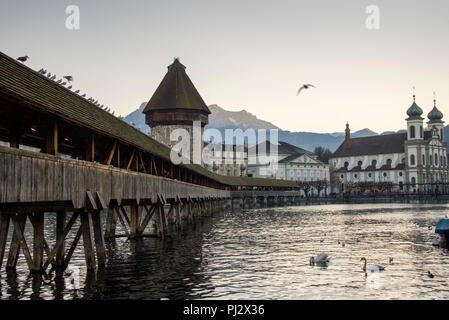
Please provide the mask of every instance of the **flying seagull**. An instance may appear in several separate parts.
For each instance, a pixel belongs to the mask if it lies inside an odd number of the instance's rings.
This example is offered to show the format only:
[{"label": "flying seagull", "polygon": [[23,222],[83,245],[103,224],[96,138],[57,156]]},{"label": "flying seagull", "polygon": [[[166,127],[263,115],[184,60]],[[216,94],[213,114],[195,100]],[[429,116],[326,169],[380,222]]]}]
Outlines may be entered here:
[{"label": "flying seagull", "polygon": [[23,63],[27,61],[29,58],[29,56],[25,55],[27,56],[18,57],[17,60],[23,62]]},{"label": "flying seagull", "polygon": [[63,78],[67,80],[69,83],[73,81],[73,77],[69,75],[70,76],[64,76]]},{"label": "flying seagull", "polygon": [[303,85],[299,88],[299,89],[297,93],[298,96],[300,92],[304,89],[309,89],[310,87],[317,88],[311,84],[305,84]]}]

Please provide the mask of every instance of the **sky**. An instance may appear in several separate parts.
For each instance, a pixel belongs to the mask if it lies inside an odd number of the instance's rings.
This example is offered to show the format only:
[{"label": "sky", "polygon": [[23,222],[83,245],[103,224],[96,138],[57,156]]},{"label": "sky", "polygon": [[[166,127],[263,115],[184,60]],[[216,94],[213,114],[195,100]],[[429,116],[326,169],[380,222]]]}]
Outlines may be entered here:
[{"label": "sky", "polygon": [[[187,67],[186,71],[207,104],[216,104],[230,111],[245,110],[285,130],[294,131],[328,132],[343,131],[348,121],[353,132],[365,128],[379,132],[405,129],[406,109],[412,104],[412,93],[415,86],[416,100],[426,116],[433,106],[433,96],[436,91],[437,106],[444,115],[449,116],[449,0],[419,1],[343,0],[287,1],[241,0],[214,1],[85,0],[0,0],[0,51],[14,58],[25,55],[31,56],[25,64],[36,70],[43,68],[60,76],[73,75],[73,88],[93,97],[119,114],[125,116],[150,99],[176,56]],[[66,27],[66,7],[76,5],[79,9],[79,30],[71,30]],[[296,96],[298,88],[307,82],[316,86]],[[378,16],[367,8],[373,5],[378,9]],[[374,22],[378,29],[367,28],[367,22]]]}]

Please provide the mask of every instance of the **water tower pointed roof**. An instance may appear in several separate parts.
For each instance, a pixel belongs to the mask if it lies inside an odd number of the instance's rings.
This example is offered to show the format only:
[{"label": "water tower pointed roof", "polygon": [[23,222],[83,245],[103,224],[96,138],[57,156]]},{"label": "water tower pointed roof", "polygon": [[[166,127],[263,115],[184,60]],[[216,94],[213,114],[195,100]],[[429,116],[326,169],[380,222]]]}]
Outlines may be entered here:
[{"label": "water tower pointed roof", "polygon": [[198,110],[210,114],[210,111],[185,71],[186,67],[180,63],[179,58],[175,58],[174,62],[168,67],[168,71],[145,108],[143,112],[146,113],[153,110],[176,109],[181,109]]}]

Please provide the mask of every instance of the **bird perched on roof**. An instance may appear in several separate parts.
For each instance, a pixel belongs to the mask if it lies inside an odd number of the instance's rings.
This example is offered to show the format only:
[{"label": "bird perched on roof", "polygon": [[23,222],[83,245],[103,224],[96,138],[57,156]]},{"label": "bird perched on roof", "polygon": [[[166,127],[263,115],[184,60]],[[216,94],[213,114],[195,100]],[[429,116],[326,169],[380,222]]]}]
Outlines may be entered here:
[{"label": "bird perched on roof", "polygon": [[53,75],[53,77],[51,77],[51,80],[55,80],[56,79],[56,75]]},{"label": "bird perched on roof", "polygon": [[69,75],[70,76],[64,76],[63,78],[67,80],[68,82],[72,82],[73,81],[73,77]]},{"label": "bird perched on roof", "polygon": [[64,86],[68,83],[64,82],[62,83],[60,84]]},{"label": "bird perched on roof", "polygon": [[75,92],[77,95],[80,91],[81,90],[76,90]]},{"label": "bird perched on roof", "polygon": [[86,94],[83,94],[82,97],[85,98],[86,96]]},{"label": "bird perched on roof", "polygon": [[56,82],[59,84],[61,84],[62,80],[63,79],[60,79]]},{"label": "bird perched on roof", "polygon": [[50,73],[48,73],[47,77],[50,78],[51,78],[52,74]]},{"label": "bird perched on roof", "polygon": [[29,58],[29,56],[25,55],[27,56],[18,57],[17,60],[22,62],[22,63],[26,62]]},{"label": "bird perched on roof", "polygon": [[300,92],[304,89],[309,89],[310,87],[317,88],[311,84],[305,84],[303,85],[299,88],[299,89],[297,93],[298,96]]},{"label": "bird perched on roof", "polygon": [[[38,73],[43,74],[45,74],[46,71],[42,68],[38,71]],[[44,71],[45,71],[45,72],[44,73]]]},{"label": "bird perched on roof", "polygon": [[434,278],[434,275],[429,271],[427,271],[427,274],[429,278]]},{"label": "bird perched on roof", "polygon": [[114,111],[110,114],[114,115],[116,113]]},{"label": "bird perched on roof", "polygon": [[71,88],[72,90],[72,85],[71,85],[66,88],[70,90]]}]

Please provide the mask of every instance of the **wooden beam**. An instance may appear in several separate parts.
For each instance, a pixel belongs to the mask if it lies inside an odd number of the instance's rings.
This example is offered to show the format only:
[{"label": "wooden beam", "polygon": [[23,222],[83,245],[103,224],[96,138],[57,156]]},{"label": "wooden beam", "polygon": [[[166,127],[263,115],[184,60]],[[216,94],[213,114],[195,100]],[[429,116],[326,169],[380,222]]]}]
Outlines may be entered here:
[{"label": "wooden beam", "polygon": [[43,270],[46,270],[48,266],[52,261],[54,258],[56,254],[64,244],[64,242],[66,238],[72,227],[79,215],[79,212],[74,212],[71,217],[69,221],[64,229],[64,233],[63,236],[58,239],[53,249],[49,255],[48,256],[43,266]]},{"label": "wooden beam", "polygon": [[34,233],[33,254],[33,266],[32,270],[39,272],[42,270],[43,261],[44,247],[44,212],[36,212],[34,215],[34,224],[33,226],[34,230],[33,235]]},{"label": "wooden beam", "polygon": [[117,148],[117,141],[115,141],[108,157],[105,161],[106,165],[110,165],[112,161],[114,154]]},{"label": "wooden beam", "polygon": [[[17,264],[18,257],[20,250],[20,246],[18,237],[17,233],[14,228],[14,230],[13,235],[11,241],[7,262],[6,268],[9,269],[15,269]],[[26,216],[25,214],[21,214],[18,218],[20,222],[19,223],[22,230],[24,229],[26,220]]]},{"label": "wooden beam", "polygon": [[90,212],[85,211],[80,213],[82,231],[83,239],[83,243],[85,256],[86,266],[88,270],[92,270],[95,269],[96,265],[96,261],[92,243],[92,239],[90,223]]},{"label": "wooden beam", "polygon": [[93,133],[86,139],[86,152],[85,157],[86,161],[95,161],[95,137]]},{"label": "wooden beam", "polygon": [[63,267],[65,268],[67,267],[75,250],[78,243],[81,237],[82,233],[82,226],[80,226],[69,250],[65,259],[64,258]]},{"label": "wooden beam", "polygon": [[127,165],[126,169],[129,170],[132,164],[134,157],[135,157],[136,149],[133,149],[133,151]]},{"label": "wooden beam", "polygon": [[142,168],[143,168],[144,173],[147,173],[143,159],[140,150],[138,153]]},{"label": "wooden beam", "polygon": [[120,152],[120,146],[118,143],[117,147],[116,156],[116,167],[119,168],[121,167]]},{"label": "wooden beam", "polygon": [[58,123],[56,119],[50,121],[50,123],[48,127],[46,143],[46,153],[49,154],[56,155],[58,152],[59,139],[58,136]]},{"label": "wooden beam", "polygon": [[114,237],[116,230],[116,224],[118,217],[116,211],[115,209],[114,211],[115,206],[110,206],[108,210],[107,219],[106,221],[105,234],[104,236],[106,240],[107,239]]},{"label": "wooden beam", "polygon": [[[21,248],[26,260],[28,266],[30,270],[35,271],[33,264],[33,260],[29,251],[28,246],[23,234],[23,228],[21,224],[23,218],[19,218],[15,216],[12,216],[11,218],[14,226],[14,230],[17,236],[18,242]],[[26,215],[24,218],[26,222]]]},{"label": "wooden beam", "polygon": [[[125,221],[124,221],[119,209],[118,208],[114,208],[114,210],[115,210],[120,222],[122,225],[128,238],[130,238],[130,232],[129,234],[128,229],[125,223]],[[126,216],[128,215],[124,214],[126,218],[128,217]],[[129,226],[129,223],[128,224]]]},{"label": "wooden beam", "polygon": [[150,209],[147,208],[147,206],[143,205],[143,209],[144,207],[147,213],[140,226],[138,229],[139,235],[141,235],[144,231],[154,214],[156,210],[157,206],[156,205],[152,205]]},{"label": "wooden beam", "polygon": [[106,260],[105,247],[104,240],[102,232],[101,213],[101,210],[96,210],[91,213],[91,215],[93,228],[95,244],[98,263],[99,266],[105,266],[106,264]]},{"label": "wooden beam", "polygon": [[65,210],[56,212],[56,242],[60,242],[62,243],[59,249],[56,254],[56,266],[63,266],[64,262],[65,250],[64,231],[66,220],[66,211]]},{"label": "wooden beam", "polygon": [[140,212],[139,207],[136,202],[135,204],[130,205],[130,234],[132,238],[135,238],[137,235],[137,230],[140,223]]}]

